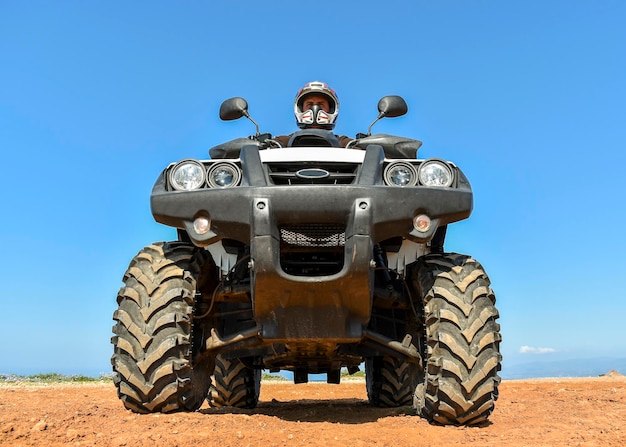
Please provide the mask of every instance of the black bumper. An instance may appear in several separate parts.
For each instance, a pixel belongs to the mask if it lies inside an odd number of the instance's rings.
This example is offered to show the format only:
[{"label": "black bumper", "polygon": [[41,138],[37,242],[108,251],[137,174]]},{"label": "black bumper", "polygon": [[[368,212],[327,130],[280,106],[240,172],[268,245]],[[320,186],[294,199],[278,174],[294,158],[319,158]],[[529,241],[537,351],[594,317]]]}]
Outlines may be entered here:
[{"label": "black bumper", "polygon": [[[155,220],[166,225],[186,230],[195,245],[206,246],[223,238],[236,240],[250,246],[253,302],[255,316],[262,328],[262,338],[280,340],[315,338],[340,342],[349,342],[361,339],[370,316],[373,285],[372,248],[375,243],[398,236],[424,243],[432,238],[437,227],[467,218],[472,211],[472,191],[461,171],[457,173],[459,180],[456,188],[431,188],[420,186],[403,188],[386,186],[381,182],[382,152],[368,151],[357,185],[295,185],[285,186],[267,185],[258,154],[251,150],[242,159],[245,184],[257,184],[224,189],[205,189],[189,192],[171,192],[165,190],[165,172],[157,182],[150,199]],[[344,262],[340,272],[325,276],[293,276],[284,272],[280,263],[280,226],[330,223],[345,228]],[[200,214],[211,218],[211,232],[201,236],[194,232],[192,222]],[[428,232],[420,233],[413,228],[413,218],[419,214],[428,215],[434,223]]]}]

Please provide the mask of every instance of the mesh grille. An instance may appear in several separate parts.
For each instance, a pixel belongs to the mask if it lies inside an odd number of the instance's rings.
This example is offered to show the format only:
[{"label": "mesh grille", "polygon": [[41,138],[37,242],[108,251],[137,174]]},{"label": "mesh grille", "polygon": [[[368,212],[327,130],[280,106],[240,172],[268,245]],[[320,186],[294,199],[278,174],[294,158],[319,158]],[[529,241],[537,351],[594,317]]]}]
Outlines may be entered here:
[{"label": "mesh grille", "polygon": [[345,230],[342,226],[322,224],[311,224],[303,226],[286,226],[280,228],[280,236],[283,243],[291,246],[302,247],[341,247],[345,246]]}]

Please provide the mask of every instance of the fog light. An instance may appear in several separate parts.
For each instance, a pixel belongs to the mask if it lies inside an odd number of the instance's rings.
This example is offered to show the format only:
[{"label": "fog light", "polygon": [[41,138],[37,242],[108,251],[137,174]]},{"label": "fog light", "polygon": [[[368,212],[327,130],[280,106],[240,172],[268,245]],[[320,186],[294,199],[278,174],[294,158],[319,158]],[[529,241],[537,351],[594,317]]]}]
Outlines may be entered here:
[{"label": "fog light", "polygon": [[416,230],[420,232],[424,233],[429,231],[431,227],[431,220],[428,216],[424,215],[418,215],[413,218],[413,225],[415,229]]},{"label": "fog light", "polygon": [[199,217],[194,220],[193,225],[194,231],[198,234],[203,235],[209,232],[211,228],[211,222],[209,218],[203,217]]},{"label": "fog light", "polygon": [[403,187],[410,186],[415,186],[417,182],[417,173],[413,165],[407,162],[393,162],[387,166],[384,172],[384,177],[385,183],[391,186]]},{"label": "fog light", "polygon": [[215,164],[209,169],[208,176],[208,182],[210,187],[215,188],[226,188],[236,186],[238,185],[241,179],[241,171],[238,166],[230,162],[221,162]]}]

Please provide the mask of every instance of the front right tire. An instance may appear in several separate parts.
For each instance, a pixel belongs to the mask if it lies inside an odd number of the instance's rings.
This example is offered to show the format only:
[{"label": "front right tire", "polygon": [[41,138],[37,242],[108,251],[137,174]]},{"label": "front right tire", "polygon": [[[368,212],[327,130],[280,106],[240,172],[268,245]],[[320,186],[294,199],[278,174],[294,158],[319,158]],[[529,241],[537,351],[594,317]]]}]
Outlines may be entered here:
[{"label": "front right tire", "polygon": [[124,276],[124,284],[117,296],[118,309],[114,313],[113,338],[114,352],[111,360],[118,394],[126,408],[138,413],[194,411],[201,406],[208,393],[213,365],[213,358],[199,355],[207,329],[201,321],[194,320],[194,311],[198,298],[209,293],[216,281],[216,268],[208,252],[187,243],[173,242],[169,243],[156,243],[142,249],[132,260]]}]

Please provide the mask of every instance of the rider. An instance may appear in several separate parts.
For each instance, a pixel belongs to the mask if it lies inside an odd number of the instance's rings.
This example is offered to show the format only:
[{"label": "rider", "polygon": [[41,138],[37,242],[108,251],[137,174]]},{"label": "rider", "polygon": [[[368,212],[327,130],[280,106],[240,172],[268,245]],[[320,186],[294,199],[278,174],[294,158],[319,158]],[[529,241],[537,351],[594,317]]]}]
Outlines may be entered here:
[{"label": "rider", "polygon": [[[339,111],[339,100],[335,92],[325,83],[318,81],[314,81],[306,84],[298,91],[294,103],[294,112],[297,124],[300,129],[315,129],[332,130],[335,126]],[[277,141],[284,147],[288,146],[290,139],[292,135],[276,136],[273,138]],[[352,139],[346,136],[339,136],[335,135],[341,147],[345,147]]]}]

